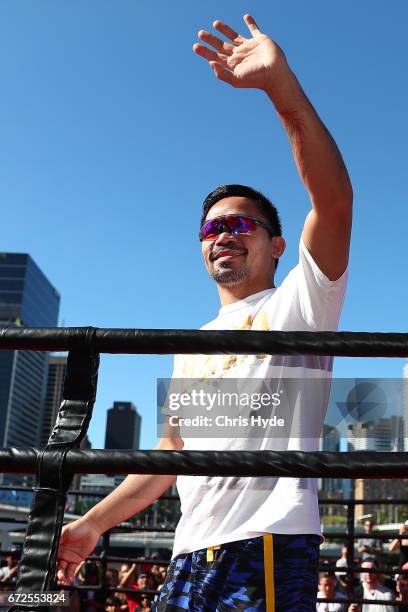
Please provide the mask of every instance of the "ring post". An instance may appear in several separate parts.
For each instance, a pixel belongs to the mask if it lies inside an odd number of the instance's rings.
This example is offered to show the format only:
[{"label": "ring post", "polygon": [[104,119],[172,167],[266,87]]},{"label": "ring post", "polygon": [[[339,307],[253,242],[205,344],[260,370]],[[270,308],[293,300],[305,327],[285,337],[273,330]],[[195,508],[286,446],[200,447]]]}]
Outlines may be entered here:
[{"label": "ring post", "polygon": [[[47,447],[41,450],[37,457],[36,485],[32,502],[28,527],[23,548],[18,581],[16,587],[16,594],[54,592],[59,590],[55,580],[55,564],[62,527],[68,489],[75,473],[65,470],[65,458],[68,451],[79,447],[87,432],[96,396],[99,354],[92,352],[69,352],[62,400],[54,427],[48,441]],[[19,603],[11,608],[10,611],[25,610],[48,610],[48,606]],[[93,330],[89,329],[89,336],[92,341]]]}]

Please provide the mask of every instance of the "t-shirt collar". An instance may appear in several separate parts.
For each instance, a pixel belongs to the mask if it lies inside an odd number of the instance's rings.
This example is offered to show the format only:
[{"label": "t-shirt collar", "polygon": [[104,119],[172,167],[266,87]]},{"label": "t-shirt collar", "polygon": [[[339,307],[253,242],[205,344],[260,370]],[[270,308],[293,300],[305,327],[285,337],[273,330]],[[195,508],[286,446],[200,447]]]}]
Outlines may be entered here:
[{"label": "t-shirt collar", "polygon": [[223,316],[232,312],[240,310],[252,305],[259,301],[262,297],[269,295],[277,289],[275,288],[269,288],[246,297],[243,299],[221,307],[219,310],[219,316]]}]

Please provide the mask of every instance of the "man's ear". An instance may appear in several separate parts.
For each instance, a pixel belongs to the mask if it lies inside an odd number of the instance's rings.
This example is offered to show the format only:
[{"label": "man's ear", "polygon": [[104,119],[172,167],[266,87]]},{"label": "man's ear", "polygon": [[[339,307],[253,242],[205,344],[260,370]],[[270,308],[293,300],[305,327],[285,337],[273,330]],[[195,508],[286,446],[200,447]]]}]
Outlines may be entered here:
[{"label": "man's ear", "polygon": [[286,247],[286,243],[283,237],[279,236],[274,236],[272,239],[272,255],[275,259],[279,259],[282,255]]}]

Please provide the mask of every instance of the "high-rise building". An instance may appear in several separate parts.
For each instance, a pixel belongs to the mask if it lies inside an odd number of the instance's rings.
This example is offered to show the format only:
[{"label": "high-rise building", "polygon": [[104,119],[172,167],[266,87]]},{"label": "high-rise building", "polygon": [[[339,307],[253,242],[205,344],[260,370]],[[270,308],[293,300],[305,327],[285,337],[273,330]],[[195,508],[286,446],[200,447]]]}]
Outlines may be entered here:
[{"label": "high-rise building", "polygon": [[[36,446],[40,444],[42,419],[46,385],[48,354],[43,352],[23,351],[6,351],[0,350],[0,446]],[[57,326],[60,295],[33,260],[28,254],[0,253],[0,326],[10,326],[53,327]]]},{"label": "high-rise building", "polygon": [[41,446],[45,446],[47,443],[52,430],[56,421],[56,417],[61,403],[63,392],[63,388],[67,365],[67,357],[60,355],[50,355],[48,362],[48,371],[46,393],[44,408],[43,419],[41,431]]},{"label": "high-rise building", "polygon": [[403,388],[403,403],[404,425],[404,450],[407,451],[408,449],[408,361],[403,368],[403,382],[402,380]]},{"label": "high-rise building", "polygon": [[[404,446],[403,417],[394,415],[388,418],[377,419],[348,425],[348,440],[349,450],[385,451],[402,451]],[[405,498],[407,493],[407,481],[399,479],[395,480],[385,479],[378,480],[374,479],[355,479],[355,499],[380,499]],[[398,509],[386,504],[375,505],[375,509],[385,517],[383,521],[392,523],[398,520]],[[358,504],[355,509],[356,521],[373,511],[373,504]]]},{"label": "high-rise building", "polygon": [[404,430],[403,425],[403,417],[394,415],[388,418],[383,418],[366,421],[358,422],[348,425],[348,446],[349,450],[359,450],[392,451],[402,451],[404,446],[404,441],[403,434]]},{"label": "high-rise building", "polygon": [[[324,423],[321,437],[319,443],[319,451],[330,452],[340,452],[340,431],[334,426],[330,426]],[[327,478],[319,478],[317,481],[318,490],[321,497],[329,499],[341,499],[343,496],[343,482],[341,479]],[[330,514],[338,514],[340,506],[336,505],[331,506],[324,504],[321,508],[321,517]]]},{"label": "high-rise building", "polygon": [[141,418],[132,402],[121,402],[115,401],[112,408],[108,409],[107,414],[107,418],[105,442],[105,449],[138,450],[140,443]]}]

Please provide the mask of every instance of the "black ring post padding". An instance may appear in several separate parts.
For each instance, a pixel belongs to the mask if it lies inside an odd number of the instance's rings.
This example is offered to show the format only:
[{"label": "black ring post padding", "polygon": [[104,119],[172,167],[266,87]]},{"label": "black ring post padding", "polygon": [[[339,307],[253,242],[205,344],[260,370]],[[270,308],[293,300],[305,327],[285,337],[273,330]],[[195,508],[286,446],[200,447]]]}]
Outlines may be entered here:
[{"label": "black ring post padding", "polygon": [[[16,592],[20,593],[54,591],[58,590],[55,580],[55,564],[64,516],[67,493],[74,473],[66,464],[66,457],[70,449],[79,448],[88,428],[96,395],[97,377],[99,362],[99,355],[92,352],[69,352],[64,384],[63,398],[55,424],[45,449],[35,449],[36,461],[36,483],[22,555]],[[19,603],[10,610],[47,610],[48,608]],[[86,340],[91,351],[95,331],[89,328]],[[24,449],[18,449],[20,455]]]},{"label": "black ring post padding", "polygon": [[[68,450],[65,459],[65,468],[69,473],[86,474],[156,474],[218,476],[266,476],[357,479],[362,478],[383,479],[408,478],[408,452],[350,451],[346,452],[258,451],[154,451],[96,450]],[[35,469],[35,459],[41,450],[34,448],[23,449],[8,448],[0,450],[0,465],[4,473],[18,472],[33,473]]]},{"label": "black ring post padding", "polygon": [[284,332],[276,331],[216,330],[118,329],[78,328],[0,328],[0,349],[46,351],[76,351],[87,350],[91,332],[94,351],[98,353],[149,354],[256,354],[261,353],[279,355],[305,354],[335,356],[360,357],[408,357],[408,333],[348,332],[308,332],[302,331]]}]

